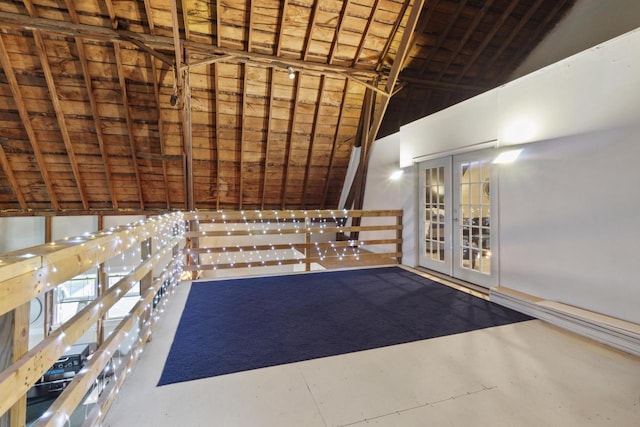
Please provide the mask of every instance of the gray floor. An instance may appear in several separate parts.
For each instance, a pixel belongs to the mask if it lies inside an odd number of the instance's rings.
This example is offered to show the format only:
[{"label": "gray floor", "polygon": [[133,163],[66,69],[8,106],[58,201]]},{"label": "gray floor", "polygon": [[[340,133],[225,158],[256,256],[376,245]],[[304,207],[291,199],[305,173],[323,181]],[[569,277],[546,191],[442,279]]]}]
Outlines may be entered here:
[{"label": "gray floor", "polygon": [[150,343],[108,414],[104,425],[111,427],[150,426],[272,426],[285,427],[366,426],[640,426],[640,359],[576,336],[536,320],[395,346],[165,386],[156,388],[190,285],[180,284],[170,301]]}]

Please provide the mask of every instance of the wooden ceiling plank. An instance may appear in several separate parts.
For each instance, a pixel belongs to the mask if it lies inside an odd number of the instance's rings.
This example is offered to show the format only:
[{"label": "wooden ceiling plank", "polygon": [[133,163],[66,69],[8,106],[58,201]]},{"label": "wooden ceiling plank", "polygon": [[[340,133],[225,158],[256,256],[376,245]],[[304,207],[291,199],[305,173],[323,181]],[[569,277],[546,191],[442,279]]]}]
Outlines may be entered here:
[{"label": "wooden ceiling plank", "polygon": [[262,194],[261,209],[264,210],[265,201],[265,197],[267,193],[267,181],[269,162],[270,143],[272,136],[272,127],[273,107],[273,96],[275,84],[274,76],[275,72],[272,67],[269,74],[270,78],[270,86],[268,100],[269,104],[268,109],[268,115],[266,119],[267,123],[267,129],[265,153],[265,164],[263,174]]},{"label": "wooden ceiling plank", "polygon": [[[368,37],[372,22],[373,22],[376,11],[378,6],[379,0],[375,0],[373,6],[372,6],[370,15],[368,19],[361,39],[355,54],[352,62],[352,66],[355,67],[359,59],[363,49]],[[378,60],[380,61],[383,59],[381,58]]]},{"label": "wooden ceiling plank", "polygon": [[472,22],[468,27],[463,37],[459,43],[455,51],[450,55],[449,59],[436,78],[436,81],[440,81],[450,66],[457,57],[464,47],[469,39],[472,35],[487,13],[495,0],[487,0],[480,11],[476,13]]},{"label": "wooden ceiling plank", "polygon": [[426,70],[437,51],[438,52],[442,46],[443,42],[448,38],[450,31],[460,15],[466,6],[468,0],[462,0],[459,4],[454,14],[449,17],[449,21],[446,27],[439,36],[434,46],[429,48],[429,52],[418,72],[417,75],[422,75]]},{"label": "wooden ceiling plank", "polygon": [[529,22],[531,18],[539,8],[545,0],[537,0],[536,3],[529,8],[524,16],[520,19],[517,24],[502,43],[499,49],[497,50],[484,67],[480,75],[483,75],[489,70],[504,51],[510,45],[513,40],[519,33],[525,25]]},{"label": "wooden ceiling plank", "polygon": [[0,166],[3,170],[11,187],[13,192],[18,200],[19,203],[22,210],[26,211],[29,209],[26,201],[14,174],[8,159],[4,150],[2,144],[0,144]]},{"label": "wooden ceiling plank", "polygon": [[[130,32],[122,30],[118,31],[108,28],[62,21],[58,21],[44,18],[34,18],[22,15],[4,12],[0,12],[0,25],[12,28],[32,30],[37,29],[50,33],[73,37],[80,37],[84,39],[112,42],[125,42],[130,43],[132,39],[136,39],[147,46],[162,50],[174,50],[173,38],[164,36]],[[236,62],[248,63],[252,65],[269,67],[283,60],[276,56],[254,52],[250,52],[207,44],[190,40],[183,40],[182,44],[193,53],[219,55],[231,55]],[[378,72],[373,70],[359,69],[337,65],[306,62],[301,59],[287,58],[286,63],[299,70],[311,73],[342,76],[347,75],[366,77],[379,76]]]},{"label": "wooden ceiling plank", "polygon": [[310,24],[308,25],[305,39],[304,43],[303,54],[303,60],[306,61],[308,60],[309,51],[312,40],[312,38],[316,24],[316,20],[318,7],[318,0],[315,0],[312,7],[311,15],[310,20]]},{"label": "wooden ceiling plank", "polygon": [[462,79],[471,68],[499,30],[506,21],[520,1],[521,0],[511,0],[510,4],[502,13],[497,23],[495,23],[483,39],[481,43],[475,50],[471,58],[467,62],[462,72],[458,73],[455,82],[460,82]]},{"label": "wooden ceiling plank", "polygon": [[339,41],[339,36],[342,30],[345,19],[344,19],[346,12],[351,0],[344,0],[340,15],[339,16],[339,20],[330,49],[328,63],[328,64],[332,65]]},{"label": "wooden ceiling plank", "polygon": [[216,209],[220,210],[220,180],[221,176],[220,171],[221,164],[220,155],[220,125],[219,127],[220,119],[220,105],[219,76],[218,63],[213,63],[213,69],[215,105],[215,123],[216,157],[216,180],[215,184],[216,188]]},{"label": "wooden ceiling plank", "polygon": [[51,204],[54,210],[59,211],[60,207],[56,193],[49,175],[45,159],[41,151],[26,107],[21,92],[16,76],[5,46],[2,34],[0,34],[0,64],[3,68],[23,126],[26,132],[33,150],[35,158],[48,193]]},{"label": "wooden ceiling plank", "polygon": [[330,186],[330,178],[335,162],[335,155],[338,142],[339,133],[342,125],[342,121],[344,114],[349,86],[349,79],[345,79],[345,82],[341,105],[333,138],[333,143],[329,163],[325,177],[325,184],[320,209],[326,209],[326,203]]},{"label": "wooden ceiling plank", "polygon": [[43,38],[39,31],[34,31],[33,34],[36,47],[53,107],[59,128],[67,154],[72,172],[83,207],[85,210],[89,209],[89,204],[87,199],[83,180],[80,173],[72,141],[68,131],[64,114],[57,92],[57,90],[51,69]]},{"label": "wooden ceiling plank", "polygon": [[280,194],[282,195],[282,209],[286,209],[286,201],[287,185],[289,180],[290,168],[293,141],[293,125],[295,125],[298,108],[298,101],[301,85],[301,76],[298,72],[296,76],[296,81],[295,92],[293,100],[293,107],[292,118],[289,124],[289,131],[287,141],[287,146],[285,150],[286,156],[284,162],[284,169],[282,185]]},{"label": "wooden ceiling plank", "polygon": [[324,97],[325,76],[321,76],[319,85],[317,101],[317,106],[314,113],[311,132],[311,137],[307,153],[306,165],[301,196],[302,204],[302,209],[306,209],[307,197],[309,193],[307,189],[308,182],[313,156],[313,150],[315,142],[317,138],[317,127],[320,117],[320,113],[322,106],[322,101]]},{"label": "wooden ceiling plank", "polygon": [[[145,207],[143,197],[143,193],[139,167],[137,159],[137,150],[135,141],[133,135],[133,126],[127,92],[126,81],[124,77],[120,43],[117,41],[113,43],[115,60],[116,60],[117,75],[121,93],[121,98],[125,114],[125,119],[131,155],[131,159],[134,172],[136,185],[139,198],[140,209],[144,211]],[[105,0],[105,4],[107,8],[113,27],[117,27],[116,17],[113,5],[112,0]]]},{"label": "wooden ceiling plank", "polygon": [[[171,210],[171,200],[168,180],[167,165],[164,157],[165,153],[166,140],[161,108],[159,87],[157,79],[157,68],[155,60],[151,57],[154,93],[158,116],[157,124],[160,143],[161,162],[163,175],[165,198],[167,210]],[[144,0],[144,7],[147,19],[149,30],[151,34],[155,34],[155,25],[153,20],[153,16],[151,8],[150,0]]]},{"label": "wooden ceiling plank", "polygon": [[275,57],[277,58],[281,56],[282,41],[283,31],[285,24],[288,4],[288,0],[284,0],[283,5],[281,9],[282,13],[280,20],[279,26],[276,43],[276,48]]}]

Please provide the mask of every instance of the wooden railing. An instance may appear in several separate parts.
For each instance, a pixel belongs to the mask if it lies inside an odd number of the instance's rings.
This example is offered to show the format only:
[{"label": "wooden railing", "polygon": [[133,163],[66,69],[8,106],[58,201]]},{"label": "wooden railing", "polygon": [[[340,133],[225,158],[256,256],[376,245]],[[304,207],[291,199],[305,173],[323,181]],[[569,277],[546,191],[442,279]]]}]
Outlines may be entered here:
[{"label": "wooden railing", "polygon": [[[42,417],[36,422],[37,426],[65,426],[73,412],[92,391],[100,395],[85,418],[84,425],[95,425],[100,422],[126,375],[145,343],[157,318],[158,299],[176,283],[181,273],[184,241],[184,221],[182,213],[172,213],[141,222],[71,239],[53,242],[0,256],[0,328],[5,331],[0,350],[0,361],[8,359],[12,361],[0,374],[0,416],[6,421],[9,416],[11,426],[25,425],[27,392],[64,353],[92,328],[100,324],[109,310],[135,286],[140,286],[140,295],[137,303],[104,341],[98,336],[99,347]],[[29,350],[29,308],[31,300],[52,290],[66,281],[90,269],[99,268],[107,261],[137,247],[141,247],[139,264],[116,283],[108,287],[102,282],[97,297]],[[120,348],[123,343],[127,345],[126,349]]]},{"label": "wooden railing", "polygon": [[[402,211],[366,211],[325,210],[321,211],[253,211],[172,213],[125,226],[25,249],[0,256],[0,419],[0,425],[21,426],[25,424],[27,393],[69,348],[95,326],[97,348],[80,371],[76,373],[50,407],[36,422],[36,426],[67,426],[80,405],[84,406],[82,426],[99,425],[146,342],[158,317],[158,304],[167,300],[160,298],[178,282],[184,269],[195,276],[204,272],[229,269],[297,265],[308,271],[315,264],[344,260],[351,266],[360,262],[377,263],[400,262],[402,254]],[[97,267],[98,283],[96,297],[68,320],[53,330],[44,332],[44,339],[29,349],[29,308],[32,300],[43,295],[51,297],[52,291],[67,281]],[[103,337],[105,314],[133,288],[139,285],[140,294],[134,306],[107,337]],[[134,247],[140,251],[139,261],[120,279],[109,286],[104,269],[105,263],[130,252]]]},{"label": "wooden railing", "polygon": [[185,219],[190,222],[185,235],[188,241],[185,251],[189,263],[183,269],[194,272],[195,277],[207,271],[216,270],[294,265],[304,265],[304,270],[310,270],[314,264],[327,268],[338,265],[343,261],[351,266],[360,263],[372,263],[392,260],[400,264],[402,255],[402,210],[363,211],[359,210],[288,210],[284,211],[241,211],[227,212],[221,211],[185,213]]}]

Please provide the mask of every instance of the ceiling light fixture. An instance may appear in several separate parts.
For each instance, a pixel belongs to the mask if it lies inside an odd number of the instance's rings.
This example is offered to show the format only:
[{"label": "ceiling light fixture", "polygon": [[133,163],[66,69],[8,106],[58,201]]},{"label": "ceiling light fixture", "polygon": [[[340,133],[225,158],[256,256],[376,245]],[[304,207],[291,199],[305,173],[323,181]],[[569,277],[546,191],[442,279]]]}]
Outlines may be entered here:
[{"label": "ceiling light fixture", "polygon": [[290,79],[294,79],[295,77],[295,73],[293,67],[289,66],[287,69],[289,73],[289,77]]}]

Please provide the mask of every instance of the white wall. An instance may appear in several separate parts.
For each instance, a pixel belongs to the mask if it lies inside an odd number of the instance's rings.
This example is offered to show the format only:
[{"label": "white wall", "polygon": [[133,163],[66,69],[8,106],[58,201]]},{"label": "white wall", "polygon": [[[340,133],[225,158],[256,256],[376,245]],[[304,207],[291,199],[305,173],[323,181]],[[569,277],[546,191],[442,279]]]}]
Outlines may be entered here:
[{"label": "white wall", "polygon": [[638,243],[640,239],[640,202],[637,186],[640,181],[640,169],[636,166],[640,155],[640,128],[626,128],[610,131],[591,133],[526,145],[517,164],[499,165],[500,285],[546,299],[565,303],[640,324],[640,288],[637,277]]},{"label": "white wall", "polygon": [[563,19],[528,56],[513,74],[511,78],[517,78],[551,64],[639,27],[640,27],[640,0],[579,0]]},{"label": "white wall", "polygon": [[[433,156],[440,157],[492,145],[503,147],[517,144],[524,148],[521,158],[515,164],[499,166],[498,180],[499,282],[502,286],[640,324],[640,288],[637,284],[637,244],[640,240],[640,199],[637,188],[640,183],[640,169],[636,164],[640,156],[640,126],[636,124],[640,113],[640,28],[467,101],[403,127],[393,139],[399,143],[399,163],[404,166]],[[417,204],[414,178],[413,192],[407,187],[402,204],[416,216]],[[378,195],[378,200],[389,200],[384,207],[392,208],[398,205],[394,194]],[[404,243],[405,254],[415,250],[415,239]],[[405,223],[405,237],[411,230],[416,234],[419,227]],[[380,188],[381,179],[370,179],[366,185]],[[383,160],[372,159],[370,172]],[[374,205],[366,198],[365,210]],[[374,157],[390,154],[374,152]]]},{"label": "white wall", "polygon": [[45,222],[43,217],[2,217],[0,220],[0,254],[38,245],[45,243],[44,240]]}]

